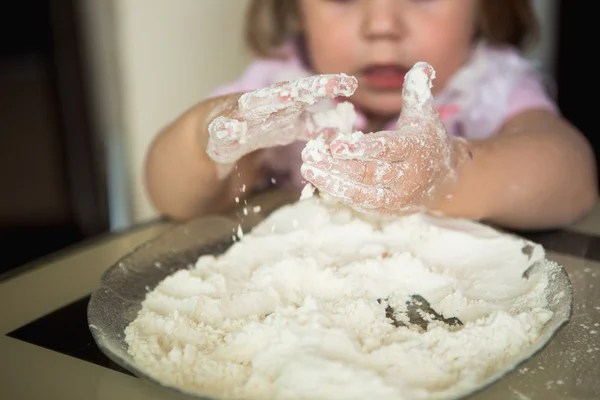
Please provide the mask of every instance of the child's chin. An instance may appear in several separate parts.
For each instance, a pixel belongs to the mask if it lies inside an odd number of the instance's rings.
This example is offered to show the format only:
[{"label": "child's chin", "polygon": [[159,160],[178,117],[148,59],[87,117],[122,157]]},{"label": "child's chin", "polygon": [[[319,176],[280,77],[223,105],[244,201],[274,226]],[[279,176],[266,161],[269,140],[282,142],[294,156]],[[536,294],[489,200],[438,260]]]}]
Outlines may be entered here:
[{"label": "child's chin", "polygon": [[391,115],[400,114],[402,107],[402,98],[401,91],[369,91],[369,93],[365,93],[360,99],[353,98],[357,105],[363,109],[377,115]]}]

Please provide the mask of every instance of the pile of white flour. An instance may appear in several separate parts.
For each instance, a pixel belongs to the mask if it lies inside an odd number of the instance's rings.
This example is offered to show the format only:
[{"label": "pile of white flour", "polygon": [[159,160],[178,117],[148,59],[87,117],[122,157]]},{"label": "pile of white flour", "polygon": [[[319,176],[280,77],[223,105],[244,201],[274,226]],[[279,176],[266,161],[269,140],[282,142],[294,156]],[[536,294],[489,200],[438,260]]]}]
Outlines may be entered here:
[{"label": "pile of white flour", "polygon": [[[524,279],[523,272],[536,261],[545,258],[541,246],[522,252],[525,242],[470,223],[450,227],[454,222],[421,215],[392,220],[376,220],[354,213],[350,208],[311,196],[276,212],[222,255],[201,257],[193,268],[179,271],[150,291],[137,318],[125,329],[129,352],[140,369],[161,382],[188,392],[223,398],[250,399],[442,399],[468,392],[515,360],[516,356],[537,337],[540,329],[553,315],[546,308],[545,288],[548,280],[543,274]],[[426,330],[408,321],[405,304],[411,295],[421,295],[443,318],[458,318],[463,325],[452,326],[423,315],[430,322]]]}]

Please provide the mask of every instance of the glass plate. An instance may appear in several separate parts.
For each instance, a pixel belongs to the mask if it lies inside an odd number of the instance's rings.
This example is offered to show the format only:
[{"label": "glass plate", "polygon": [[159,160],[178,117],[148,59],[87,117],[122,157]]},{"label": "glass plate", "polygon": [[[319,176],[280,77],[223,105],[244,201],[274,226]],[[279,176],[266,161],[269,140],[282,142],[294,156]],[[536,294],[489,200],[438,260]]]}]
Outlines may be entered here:
[{"label": "glass plate", "polygon": [[[220,217],[210,217],[199,219],[177,226],[159,237],[140,246],[124,257],[104,273],[100,288],[92,294],[88,307],[88,323],[93,336],[100,350],[116,363],[141,378],[164,385],[138,368],[132,358],[127,352],[124,330],[135,319],[147,292],[151,290],[168,275],[194,264],[202,254],[220,254],[233,244],[232,233],[238,228],[239,219]],[[553,316],[545,326],[538,340],[530,347],[525,349],[512,365],[508,365],[500,372],[481,384],[471,395],[484,389],[510,372],[542,350],[571,318],[573,303],[573,291],[568,274],[562,266],[553,269],[552,278],[547,291],[547,296]],[[482,225],[468,221],[447,220],[432,216],[432,221],[446,227],[504,235],[505,234]],[[271,211],[284,204],[288,203],[295,198],[283,195],[262,210],[261,216],[249,215],[241,226],[247,232]],[[548,266],[543,263],[538,263],[529,268],[524,275],[529,276],[542,272]],[[181,393],[186,393],[177,388],[170,388]],[[197,398],[206,398],[191,394]]]}]

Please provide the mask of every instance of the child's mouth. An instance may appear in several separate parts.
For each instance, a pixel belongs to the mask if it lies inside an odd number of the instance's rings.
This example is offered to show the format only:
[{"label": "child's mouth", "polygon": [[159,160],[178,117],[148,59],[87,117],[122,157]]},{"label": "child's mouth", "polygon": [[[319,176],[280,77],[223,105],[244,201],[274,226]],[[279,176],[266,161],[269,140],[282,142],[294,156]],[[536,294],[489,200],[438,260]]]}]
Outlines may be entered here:
[{"label": "child's mouth", "polygon": [[377,65],[368,67],[362,70],[359,76],[359,86],[366,86],[371,89],[396,91],[402,89],[405,75],[409,70],[396,65]]}]

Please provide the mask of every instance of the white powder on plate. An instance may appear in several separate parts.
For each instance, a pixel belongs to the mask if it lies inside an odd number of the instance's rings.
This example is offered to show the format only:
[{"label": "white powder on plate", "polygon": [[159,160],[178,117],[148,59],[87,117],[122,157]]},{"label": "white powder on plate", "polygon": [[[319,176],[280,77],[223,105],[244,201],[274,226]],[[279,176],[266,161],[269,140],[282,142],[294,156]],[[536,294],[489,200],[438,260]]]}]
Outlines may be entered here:
[{"label": "white powder on plate", "polygon": [[[136,319],[125,330],[129,351],[138,368],[162,383],[194,394],[235,399],[441,399],[467,393],[515,362],[521,352],[538,337],[539,331],[552,315],[546,308],[545,289],[549,278],[543,274],[522,275],[534,262],[545,259],[543,249],[536,245],[523,252],[528,243],[475,224],[420,215],[396,219],[383,219],[356,214],[351,209],[314,195],[308,186],[303,199],[274,213],[220,256],[202,256],[194,267],[178,271],[149,292]],[[433,313],[415,313],[430,324],[425,328],[412,320],[407,302],[413,294],[430,303]],[[448,324],[449,318],[457,318],[463,325]],[[434,320],[434,311],[447,321]]]}]

